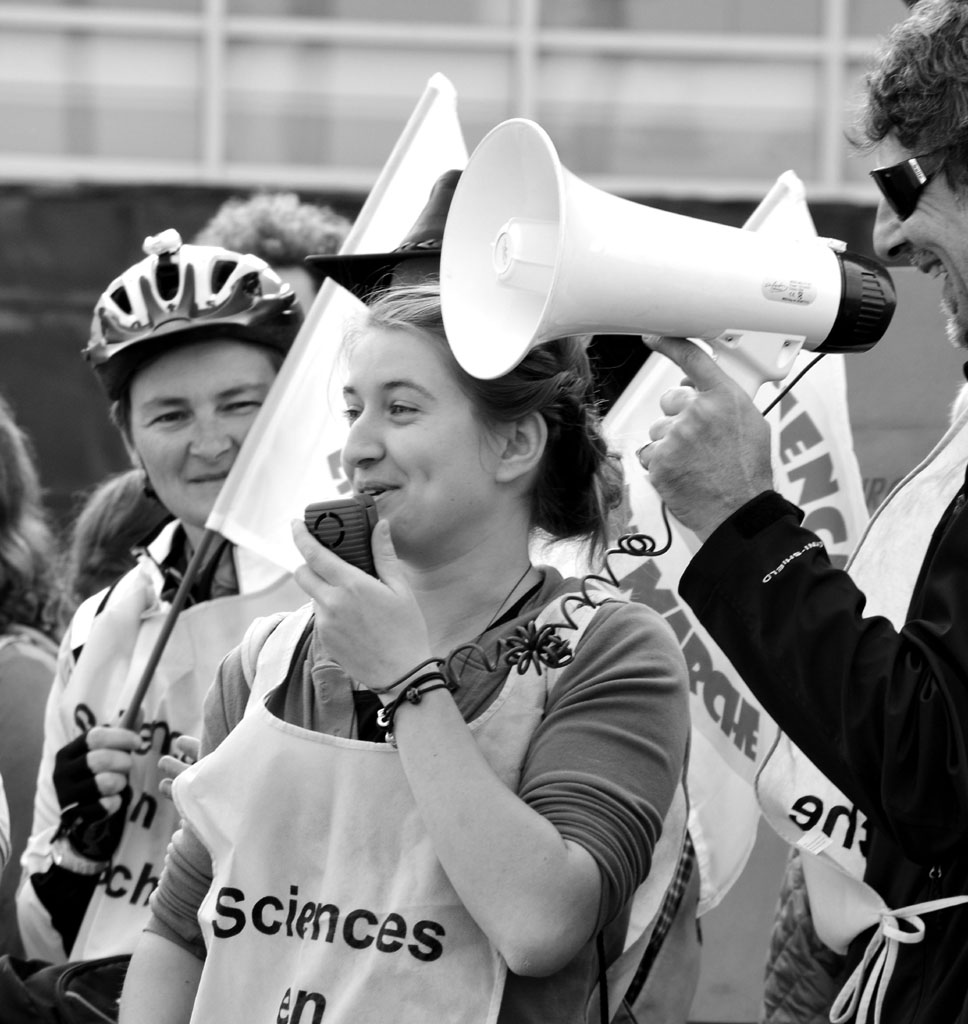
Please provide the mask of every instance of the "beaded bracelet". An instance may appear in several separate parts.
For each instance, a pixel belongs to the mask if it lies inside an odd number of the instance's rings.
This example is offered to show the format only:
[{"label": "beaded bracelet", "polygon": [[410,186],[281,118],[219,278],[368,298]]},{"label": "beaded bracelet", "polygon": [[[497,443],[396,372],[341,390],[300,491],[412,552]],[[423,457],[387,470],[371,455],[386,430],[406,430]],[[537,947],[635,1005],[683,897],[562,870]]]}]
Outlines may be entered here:
[{"label": "beaded bracelet", "polygon": [[415,705],[420,703],[424,695],[435,690],[444,689],[452,693],[458,688],[456,683],[450,680],[438,669],[421,675],[406,685],[393,701],[383,707],[377,714],[377,724],[387,730],[386,740],[389,745],[396,747],[396,741],[392,729],[394,719],[400,705],[405,701]]},{"label": "beaded bracelet", "polygon": [[408,681],[414,675],[428,666],[433,665],[436,671],[440,670],[444,663],[443,659],[431,657],[413,667],[394,681],[381,689],[369,688],[373,693],[382,694],[387,693],[402,684]]}]

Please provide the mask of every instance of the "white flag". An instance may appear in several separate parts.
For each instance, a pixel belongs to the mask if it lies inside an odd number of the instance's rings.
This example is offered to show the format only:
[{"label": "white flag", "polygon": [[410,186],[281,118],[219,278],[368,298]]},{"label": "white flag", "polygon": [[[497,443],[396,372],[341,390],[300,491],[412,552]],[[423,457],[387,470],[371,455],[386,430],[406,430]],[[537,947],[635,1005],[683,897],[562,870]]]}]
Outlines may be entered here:
[{"label": "white flag", "polygon": [[2,778],[0,778],[0,872],[2,872],[10,853],[10,842],[9,815],[8,806],[4,791]]},{"label": "white flag", "polygon": [[[608,561],[624,592],[658,610],[675,630],[689,667],[693,727],[688,778],[691,833],[701,874],[700,914],[714,908],[741,874],[754,844],[760,813],[753,786],[755,768],[777,735],[776,726],[677,593],[679,579],[699,544],[694,535],[670,518],[671,548],[655,558],[613,554]],[[774,443],[774,480],[779,491],[806,511],[805,526],[820,533],[835,564],[844,565],[868,520],[860,470],[855,456],[848,414],[843,356],[827,354],[768,415]],[[661,502],[634,454],[648,439],[648,429],[662,414],[658,405],[662,393],[682,382],[682,370],[655,352],[605,417],[604,426],[611,448],[621,455],[628,488],[633,532],[648,534],[661,546],[667,541]],[[744,227],[794,238],[816,235],[799,178],[791,170],[782,175]],[[555,554],[553,546],[541,555],[566,571],[575,569],[574,553]],[[786,382],[770,382],[759,389],[757,405],[764,409]],[[816,356],[806,351],[796,359],[788,381]]]},{"label": "white flag", "polygon": [[[328,278],[320,290],[207,521],[206,527],[292,571],[302,562],[290,535],[290,519],[301,518],[307,503],[334,498],[350,489],[340,469],[340,454],[346,432],[334,363],[346,319],[359,311],[362,303]],[[421,213],[440,174],[465,167],[467,151],[458,119],[455,89],[442,74],[432,76],[341,248],[341,254],[389,252],[398,247]]]}]

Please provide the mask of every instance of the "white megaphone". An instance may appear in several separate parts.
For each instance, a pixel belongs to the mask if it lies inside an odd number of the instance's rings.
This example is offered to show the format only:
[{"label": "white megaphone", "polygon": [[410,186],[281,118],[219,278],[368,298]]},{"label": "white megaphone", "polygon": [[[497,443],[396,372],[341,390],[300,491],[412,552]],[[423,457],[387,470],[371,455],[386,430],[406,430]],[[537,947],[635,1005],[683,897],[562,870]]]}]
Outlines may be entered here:
[{"label": "white megaphone", "polygon": [[709,343],[716,358],[751,396],[764,381],[784,378],[801,348],[826,352],[865,352],[884,335],[893,313],[896,295],[889,275],[877,261],[845,251],[844,244],[815,237],[791,240],[664,212],[607,194],[581,181],[562,166],[547,132],[530,120],[513,118],[492,129],[474,150],[460,178],[446,220],[442,243],[440,274],[443,320],[455,357],[470,375],[488,380],[510,371],[535,344],[574,334],[644,334],[686,337]]}]

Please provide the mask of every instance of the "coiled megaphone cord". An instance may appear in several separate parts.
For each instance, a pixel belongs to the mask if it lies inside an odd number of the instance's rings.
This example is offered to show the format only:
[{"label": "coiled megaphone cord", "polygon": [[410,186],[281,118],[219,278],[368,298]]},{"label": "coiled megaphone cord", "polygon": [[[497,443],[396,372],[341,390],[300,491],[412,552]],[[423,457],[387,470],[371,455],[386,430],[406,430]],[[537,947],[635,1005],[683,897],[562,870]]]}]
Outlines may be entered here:
[{"label": "coiled megaphone cord", "polygon": [[572,661],[574,655],[567,641],[557,634],[559,629],[578,630],[578,626],[570,611],[585,606],[595,608],[615,598],[611,592],[620,588],[621,581],[610,562],[611,556],[655,557],[668,551],[674,540],[667,512],[663,505],[662,515],[666,530],[666,543],[660,549],[652,536],[641,533],[624,534],[605,553],[601,571],[581,577],[577,593],[567,594],[561,603],[563,621],[547,623],[538,629],[534,620],[516,627],[509,636],[498,639],[494,655],[490,658],[478,642],[463,644],[453,650],[444,661],[443,671],[448,678],[456,681],[460,670],[454,671],[453,662],[459,656],[464,656],[461,670],[470,663],[488,672],[495,672],[502,662],[522,674],[533,664],[540,674],[542,665],[552,668],[564,667]]},{"label": "coiled megaphone cord", "polygon": [[[444,673],[455,682],[460,670],[455,671],[453,663],[455,658],[462,655],[464,659],[461,668],[473,663],[488,672],[494,672],[502,662],[523,674],[532,663],[540,674],[542,665],[554,668],[565,667],[574,657],[568,642],[557,634],[559,629],[578,630],[570,611],[584,606],[596,607],[612,599],[608,591],[620,589],[621,581],[609,561],[612,556],[658,557],[668,552],[675,541],[666,504],[661,501],[660,512],[666,535],[665,543],[660,547],[652,536],[642,533],[624,534],[606,551],[601,572],[587,574],[581,578],[578,593],[568,595],[562,600],[561,609],[565,621],[546,624],[539,629],[533,620],[515,628],[511,635],[499,639],[493,657],[489,657],[477,642],[464,644],[452,651],[444,663]],[[762,412],[763,417],[768,414],[825,354],[819,353],[783,387]]]}]

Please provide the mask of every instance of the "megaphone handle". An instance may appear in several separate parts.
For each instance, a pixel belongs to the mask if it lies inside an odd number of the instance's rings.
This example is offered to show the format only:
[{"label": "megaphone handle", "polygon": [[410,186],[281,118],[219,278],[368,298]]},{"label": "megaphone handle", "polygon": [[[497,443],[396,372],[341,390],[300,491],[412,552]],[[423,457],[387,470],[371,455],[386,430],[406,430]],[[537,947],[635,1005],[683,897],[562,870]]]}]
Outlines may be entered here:
[{"label": "megaphone handle", "polygon": [[787,376],[806,338],[773,333],[748,331],[731,331],[710,342],[714,358],[721,368],[753,399],[763,383],[770,380],[777,381]]}]

